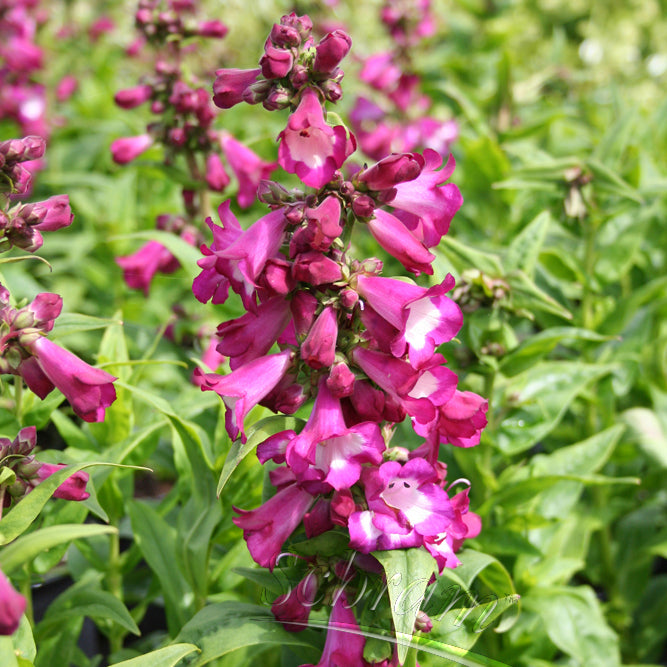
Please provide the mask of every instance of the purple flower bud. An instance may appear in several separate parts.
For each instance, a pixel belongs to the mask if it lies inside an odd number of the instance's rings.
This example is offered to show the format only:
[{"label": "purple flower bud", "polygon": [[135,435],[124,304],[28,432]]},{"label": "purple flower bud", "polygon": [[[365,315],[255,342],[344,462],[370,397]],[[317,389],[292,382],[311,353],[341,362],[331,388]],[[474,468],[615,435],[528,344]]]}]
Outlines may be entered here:
[{"label": "purple flower bud", "polygon": [[339,399],[352,394],[354,389],[355,375],[349,368],[345,362],[338,362],[332,366],[328,377],[326,381],[326,385],[328,389],[334,397]]},{"label": "purple flower bud", "polygon": [[301,358],[312,368],[317,369],[330,366],[334,363],[338,329],[336,313],[332,307],[328,305],[320,314],[315,321],[301,347]]},{"label": "purple flower bud", "polygon": [[279,110],[286,108],[290,105],[291,99],[291,95],[285,88],[279,87],[274,87],[266,98],[262,102],[264,108],[270,111]]},{"label": "purple flower bud", "polygon": [[364,185],[371,191],[387,190],[400,183],[416,179],[420,174],[424,165],[424,160],[422,156],[416,153],[395,153],[385,158],[368,168],[362,170],[356,174],[355,180]]},{"label": "purple flower bud", "polygon": [[222,161],[217,153],[212,153],[207,157],[206,164],[206,181],[210,188],[217,192],[222,192],[229,183],[230,179],[224,168]]},{"label": "purple flower bud", "polygon": [[320,72],[332,72],[347,54],[351,47],[351,39],[347,33],[341,30],[335,30],[324,37],[316,47],[316,54],[313,66],[314,70]]},{"label": "purple flower bud", "polygon": [[263,76],[269,79],[284,78],[290,71],[294,62],[294,57],[291,51],[273,46],[270,41],[266,42],[264,55],[260,59],[260,65]]},{"label": "purple flower bud", "polygon": [[296,63],[293,67],[290,73],[290,81],[293,87],[298,90],[309,81],[309,71],[307,67],[303,65]]},{"label": "purple flower bud", "polygon": [[373,198],[368,195],[362,194],[355,197],[352,203],[352,208],[355,215],[360,218],[368,218],[372,216],[377,205]]},{"label": "purple flower bud", "polygon": [[268,95],[272,88],[272,81],[268,80],[262,80],[251,84],[245,89],[242,96],[242,100],[249,104],[256,104],[262,102]]},{"label": "purple flower bud", "polygon": [[228,32],[228,27],[218,20],[211,20],[200,22],[197,28],[196,34],[203,37],[214,38],[224,38]]},{"label": "purple flower bud", "polygon": [[[86,490],[86,486],[89,479],[89,474],[82,471],[78,471],[64,481],[54,492],[53,497],[61,499],[79,501],[87,499],[90,495]],[[43,481],[59,470],[65,467],[65,464],[54,464],[42,463],[37,473],[40,481]]]},{"label": "purple flower bud", "polygon": [[423,611],[419,610],[415,622],[415,630],[420,631],[424,633],[430,633],[433,627],[433,624],[429,616]]},{"label": "purple flower bud", "polygon": [[284,48],[297,47],[301,44],[301,38],[298,31],[294,27],[281,24],[274,24],[270,34],[270,39],[275,46]]},{"label": "purple flower bud", "polygon": [[150,85],[146,84],[119,91],[114,97],[115,104],[124,109],[132,109],[142,104],[150,99],[153,89]]},{"label": "purple flower bud", "polygon": [[342,98],[343,94],[341,85],[333,80],[327,80],[320,85],[320,88],[329,102],[335,103]]},{"label": "purple flower bud", "polygon": [[259,68],[250,70],[232,69],[220,69],[216,71],[216,78],[213,85],[213,101],[218,108],[228,109],[244,100],[244,92],[249,86],[255,82],[261,70]]},{"label": "purple flower bud", "polygon": [[311,20],[308,15],[297,16],[295,12],[292,12],[288,15],[284,15],[280,21],[281,25],[292,27],[297,31],[303,41],[305,41],[310,35],[313,25]]},{"label": "purple flower bud", "polygon": [[147,134],[137,136],[121,138],[116,140],[112,143],[110,148],[112,153],[113,160],[118,164],[125,164],[130,162],[148,149],[153,143],[151,136]]}]

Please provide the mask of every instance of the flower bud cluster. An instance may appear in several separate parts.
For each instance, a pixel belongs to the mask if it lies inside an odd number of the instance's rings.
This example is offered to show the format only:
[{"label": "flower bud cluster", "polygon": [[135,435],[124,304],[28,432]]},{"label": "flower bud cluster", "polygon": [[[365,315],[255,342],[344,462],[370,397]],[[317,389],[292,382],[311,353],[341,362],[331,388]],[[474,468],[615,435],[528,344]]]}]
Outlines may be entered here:
[{"label": "flower bud cluster", "polygon": [[[164,164],[183,163],[194,186],[183,190],[185,217],[169,215],[158,216],[156,228],[161,229],[161,219],[179,219],[183,222],[179,229],[166,229],[192,244],[200,243],[199,233],[193,224],[204,217],[208,199],[208,191],[224,192],[232,181],[227,170],[233,171],[238,183],[237,201],[244,209],[253,203],[260,179],[268,177],[276,165],[265,161],[226,132],[214,129],[213,124],[218,111],[212,103],[210,93],[193,77],[185,75],[184,58],[186,51],[182,43],[190,37],[224,38],[228,29],[218,21],[198,21],[194,19],[195,3],[172,0],[166,3],[159,0],[140,0],[134,20],[146,43],[151,46],[155,54],[154,72],[142,79],[139,85],[119,91],[114,98],[117,105],[124,109],[132,109],[147,103],[158,119],[148,125],[144,134],[117,139],[111,145],[112,157],[117,164],[127,164],[156,144],[164,147]],[[117,258],[129,288],[144,290],[147,295],[154,273],[171,273],[179,267],[178,259],[163,245],[152,240],[132,255]]]},{"label": "flower bud cluster", "polygon": [[48,136],[49,131],[45,116],[46,106],[45,88],[37,81],[35,76],[43,66],[44,56],[43,49],[35,42],[39,23],[37,4],[34,0],[14,0],[0,3],[0,60],[4,64],[0,70],[0,118],[9,118],[18,124],[22,134]]},{"label": "flower bud cluster", "polygon": [[42,137],[32,135],[19,139],[12,139],[0,142],[0,193],[25,194],[30,191],[32,178],[31,173],[26,167],[26,163],[39,159],[44,155],[46,142]]},{"label": "flower bud cluster", "polygon": [[296,107],[301,97],[302,90],[306,87],[316,90],[323,99],[336,103],[343,95],[340,83],[344,74],[339,65],[351,48],[351,39],[346,32],[337,29],[327,34],[316,45],[312,36],[312,22],[308,16],[298,16],[293,12],[282,17],[279,24],[274,25],[264,45],[264,53],[259,62],[259,68],[250,70],[220,69],[216,71],[213,100],[218,107],[226,109],[244,101],[250,104],[261,104],[269,111]]},{"label": "flower bud cluster", "polygon": [[[63,467],[63,464],[54,465],[36,461],[32,453],[36,443],[36,429],[33,425],[20,430],[13,442],[7,438],[0,437],[0,468],[3,472],[4,482],[0,484],[1,508],[6,508],[23,497],[43,481]],[[85,500],[90,494],[85,490],[89,477],[88,473],[79,470],[71,476],[57,488],[54,494],[55,498],[71,500]]]},{"label": "flower bud cluster", "polygon": [[349,117],[361,148],[365,154],[374,159],[380,159],[391,152],[405,152],[429,147],[444,155],[448,153],[451,145],[458,137],[458,125],[454,119],[444,120],[428,113],[432,101],[420,92],[421,79],[412,66],[414,52],[421,40],[433,34],[436,26],[430,0],[384,0],[380,15],[394,43],[393,49],[372,55],[365,59],[359,78],[382,95],[383,99],[377,102],[365,96],[359,96]]},{"label": "flower bud cluster", "polygon": [[117,379],[105,371],[92,367],[75,355],[52,342],[45,335],[51,330],[62,309],[62,299],[58,294],[46,293],[38,294],[30,304],[19,309],[10,305],[8,290],[0,284],[0,373],[20,376],[34,393],[43,399],[56,387],[66,396],[77,416],[89,422],[103,421],[106,409],[117,398],[113,382]]},{"label": "flower bud cluster", "polygon": [[[241,300],[247,313],[217,326],[218,352],[229,359],[230,373],[223,375],[195,370],[195,379],[203,389],[218,392],[226,406],[226,427],[230,438],[246,442],[245,417],[258,404],[289,415],[314,398],[310,416],[301,429],[276,432],[257,446],[258,460],[278,464],[268,473],[277,493],[256,510],[238,510],[234,523],[242,529],[252,557],[259,565],[273,569],[292,534],[303,531],[308,539],[328,535],[343,540],[338,562],[352,556],[347,573],[351,582],[363,568],[380,568],[371,551],[422,547],[433,556],[440,572],[459,563],[455,552],[481,529],[479,516],[469,511],[468,489],[450,496],[446,466],[437,460],[441,444],[468,448],[477,444],[486,422],[487,401],[472,392],[458,390],[458,376],[448,368],[437,347],[453,339],[462,325],[462,311],[447,294],[455,287],[452,275],[428,289],[410,281],[382,276],[383,262],[376,258],[356,259],[350,255],[349,237],[355,224],[369,230],[380,246],[416,275],[433,273],[431,247],[437,246],[462,202],[457,186],[446,182],[455,170],[452,157],[441,170],[443,158],[435,152],[392,154],[346,178],[345,160],[355,151],[355,137],[342,125],[326,124],[322,90],[312,83],[299,90],[299,101],[279,139],[279,163],[310,188],[289,190],[269,180],[260,184],[259,197],[271,210],[244,231],[226,201],[219,208],[220,225],[208,219],[214,242],[202,247],[201,272],[192,285],[197,300],[223,304],[232,290]],[[340,599],[320,575],[303,579],[294,594],[274,601],[274,615],[284,623],[304,623],[318,588],[326,600]],[[414,450],[388,446],[395,427],[407,417],[424,443]],[[362,664],[363,639],[336,648],[349,664]],[[300,33],[276,28],[272,34],[275,48],[294,48]],[[335,602],[331,617],[357,627],[353,612]],[[338,640],[330,631],[321,664],[328,664]],[[420,629],[428,631],[428,619],[419,618]]]}]

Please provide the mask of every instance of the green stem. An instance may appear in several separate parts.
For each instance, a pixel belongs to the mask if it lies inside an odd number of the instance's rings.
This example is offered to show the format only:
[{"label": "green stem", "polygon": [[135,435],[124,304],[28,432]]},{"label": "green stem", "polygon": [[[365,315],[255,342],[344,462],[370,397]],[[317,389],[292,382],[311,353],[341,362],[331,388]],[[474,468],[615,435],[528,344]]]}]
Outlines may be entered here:
[{"label": "green stem", "polygon": [[14,390],[15,406],[14,408],[17,421],[21,424],[22,422],[22,408],[23,386],[23,379],[17,375],[14,380]]},{"label": "green stem", "polygon": [[[120,538],[118,532],[110,534],[110,540],[107,583],[110,592],[123,603],[122,577],[120,569],[121,568],[120,551]],[[110,651],[112,654],[122,649],[123,645],[123,640],[126,633],[123,628],[114,623],[109,637],[110,647]]]},{"label": "green stem", "polygon": [[24,564],[23,569],[25,575],[22,580],[20,585],[21,593],[26,601],[25,615],[30,623],[31,627],[35,627],[32,597],[31,580],[29,568],[28,564]]}]

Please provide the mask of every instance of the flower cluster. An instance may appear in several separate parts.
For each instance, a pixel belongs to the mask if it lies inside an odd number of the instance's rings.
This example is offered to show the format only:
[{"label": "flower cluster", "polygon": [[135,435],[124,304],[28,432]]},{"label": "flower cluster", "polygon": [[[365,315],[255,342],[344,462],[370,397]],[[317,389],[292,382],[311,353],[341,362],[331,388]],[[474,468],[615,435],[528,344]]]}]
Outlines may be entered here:
[{"label": "flower cluster", "polygon": [[43,66],[44,55],[42,49],[36,43],[36,36],[39,25],[37,13],[35,9],[37,3],[33,0],[17,0],[8,3],[3,1],[0,6],[0,118],[9,118],[19,124],[22,134],[48,136],[49,132],[45,117],[46,105],[45,88],[35,79],[35,75]]},{"label": "flower cluster", "polygon": [[[277,165],[265,161],[227,132],[214,129],[213,124],[218,111],[211,101],[209,91],[193,77],[186,75],[184,39],[195,37],[222,39],[227,33],[227,27],[218,21],[195,21],[194,16],[194,3],[172,0],[166,5],[159,0],[141,0],[135,15],[135,23],[141,35],[140,46],[150,46],[155,55],[153,72],[143,78],[137,86],[119,91],[114,98],[117,105],[124,109],[132,109],[146,103],[157,117],[141,135],[117,139],[111,145],[112,157],[117,164],[128,164],[155,144],[164,147],[164,163],[173,167],[180,160],[185,166],[190,185],[183,190],[184,216],[164,215],[157,216],[156,225],[159,230],[172,232],[193,245],[201,242],[195,222],[205,217],[208,206],[208,191],[224,192],[231,183],[228,168],[233,172],[238,183],[237,201],[244,209],[254,202],[260,180],[269,177]],[[123,269],[127,286],[147,292],[155,272],[171,273],[179,267],[178,259],[163,245],[152,240],[130,256],[118,258],[117,262]]]},{"label": "flower cluster", "polygon": [[300,16],[293,13],[282,17],[279,24],[274,25],[265,43],[264,52],[259,62],[259,68],[247,70],[233,69],[221,69],[216,71],[216,79],[213,87],[215,104],[224,110],[244,101],[250,104],[261,103],[268,111],[294,107],[306,88],[316,91],[325,99],[332,102],[338,101],[342,95],[340,84],[343,74],[338,65],[350,50],[351,40],[348,34],[341,30],[335,30],[327,34],[316,45],[311,34],[313,24],[308,16]]},{"label": "flower cluster", "polygon": [[[36,427],[31,426],[21,429],[13,441],[0,436],[0,470],[2,474],[0,485],[0,518],[4,509],[17,502],[54,473],[65,466],[61,464],[55,465],[36,461],[32,453],[36,444]],[[11,635],[16,631],[27,604],[26,599],[15,590],[2,571],[0,569],[0,635]],[[89,474],[79,470],[59,485],[53,494],[55,498],[79,501],[87,499],[90,495],[86,490]]]},{"label": "flower cluster", "polygon": [[417,2],[401,0],[386,0],[381,9],[380,16],[394,43],[393,49],[375,54],[365,59],[359,78],[384,97],[380,104],[364,96],[359,96],[349,117],[363,153],[374,159],[380,159],[391,152],[404,152],[422,148],[431,148],[444,155],[458,136],[458,125],[454,119],[444,120],[428,114],[431,100],[420,92],[420,77],[414,70],[412,63],[414,51],[420,41],[434,33],[435,23],[429,0],[421,0]]},{"label": "flower cluster", "polygon": [[[102,421],[106,410],[116,398],[113,382],[115,378],[105,371],[91,367],[75,355],[52,342],[46,336],[62,310],[62,299],[58,294],[46,293],[38,294],[30,304],[21,308],[16,308],[10,304],[10,292],[0,283],[0,373],[20,376],[34,393],[43,399],[56,387],[66,396],[76,414],[86,421]],[[10,198],[8,194],[1,194],[2,206],[0,210],[0,253],[14,246],[34,253],[42,244],[41,232],[58,230],[69,225],[73,219],[67,195],[58,195],[42,202],[22,204],[9,208]],[[30,175],[22,164],[40,157],[44,154],[45,140],[39,137],[30,136],[22,139],[12,139],[0,143],[0,175],[5,193],[25,193],[29,187]]]},{"label": "flower cluster", "polygon": [[[260,185],[259,198],[272,209],[244,231],[226,201],[219,208],[221,226],[208,219],[214,242],[205,247],[192,291],[200,302],[225,303],[230,289],[242,299],[246,314],[218,325],[218,352],[229,358],[229,375],[194,371],[202,389],[218,392],[226,406],[226,427],[230,438],[246,441],[245,418],[257,404],[291,415],[313,397],[312,413],[302,429],[278,431],[257,446],[259,461],[278,464],[268,475],[278,492],[254,511],[238,509],[234,523],[242,529],[252,556],[259,565],[273,569],[288,538],[302,530],[308,539],[328,534],[345,535],[347,553],[357,554],[352,569],[367,566],[372,551],[423,547],[433,556],[440,572],[459,563],[455,553],[465,539],[479,533],[479,517],[468,510],[468,490],[449,497],[445,466],[437,460],[441,443],[467,448],[479,443],[488,403],[478,395],[457,389],[458,378],[436,349],[454,338],[462,324],[462,312],[448,294],[455,287],[452,275],[430,287],[381,275],[383,263],[377,258],[353,259],[348,241],[353,227],[365,226],[384,249],[414,274],[433,274],[431,248],[438,244],[463,200],[455,184],[446,183],[455,168],[451,157],[441,170],[442,157],[434,151],[394,153],[346,179],[344,163],[355,147],[355,137],[342,125],[327,125],[321,87],[307,83],[297,91],[286,129],[278,135],[280,164],[316,192],[286,188],[269,180]],[[408,417],[424,443],[414,451],[388,445],[396,425]],[[284,622],[302,622],[309,606],[286,599],[274,605],[277,618]],[[311,24],[307,18],[290,14],[274,27],[270,41],[284,28]],[[309,600],[320,577],[300,583],[300,595]],[[322,563],[311,559],[310,567],[319,568]]]},{"label": "flower cluster", "polygon": [[[58,195],[41,202],[22,204],[9,208],[10,199],[3,194],[4,205],[0,211],[0,252],[5,252],[14,246],[33,253],[43,245],[42,232],[55,231],[71,224],[73,218],[69,204],[68,195]],[[36,136],[30,136],[20,139],[12,139],[0,143],[0,191],[9,193],[24,194],[30,190],[31,174],[25,167],[25,163],[43,157],[45,146],[45,140]]]},{"label": "flower cluster", "polygon": [[[3,477],[6,481],[0,484],[0,512],[26,495],[42,482],[63,467],[63,464],[50,464],[37,461],[32,453],[36,444],[36,429],[33,425],[20,430],[13,442],[7,438],[0,437],[0,468],[10,470],[11,474],[4,473]],[[89,477],[88,472],[78,471],[72,475],[55,490],[53,497],[61,499],[80,501],[88,498],[90,494],[85,490]]]},{"label": "flower cluster", "polygon": [[29,388],[43,400],[54,388],[58,388],[66,397],[77,415],[88,422],[103,421],[106,409],[117,398],[113,382],[117,379],[105,371],[91,366],[72,353],[62,348],[48,339],[45,334],[52,330],[54,322],[62,308],[62,299],[58,294],[46,293],[38,294],[30,304],[20,309],[15,308],[9,304],[9,291],[0,284],[0,373],[20,376]]}]

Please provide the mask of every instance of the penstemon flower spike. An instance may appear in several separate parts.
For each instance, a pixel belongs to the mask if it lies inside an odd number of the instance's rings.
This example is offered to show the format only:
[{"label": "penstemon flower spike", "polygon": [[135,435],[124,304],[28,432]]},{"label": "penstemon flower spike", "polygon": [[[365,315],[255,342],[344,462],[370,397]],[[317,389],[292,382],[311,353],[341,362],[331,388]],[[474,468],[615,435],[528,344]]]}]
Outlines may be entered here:
[{"label": "penstemon flower spike", "polygon": [[[247,314],[219,325],[217,352],[230,358],[230,375],[195,372],[202,389],[217,391],[227,406],[228,436],[245,440],[244,419],[257,403],[289,415],[313,398],[311,416],[300,432],[289,430],[276,433],[257,446],[258,458],[278,465],[268,475],[278,492],[257,510],[238,510],[234,523],[241,528],[255,562],[272,570],[290,538],[302,525],[308,539],[333,533],[346,536],[345,547],[325,564],[317,555],[305,558],[312,574],[318,566],[335,572],[348,557],[347,578],[364,569],[382,570],[371,552],[420,547],[430,554],[439,573],[460,563],[455,553],[466,539],[480,533],[479,517],[468,510],[468,490],[451,497],[447,491],[446,466],[437,460],[441,444],[466,447],[478,444],[488,403],[474,393],[457,390],[458,379],[436,349],[454,338],[463,323],[461,309],[448,295],[454,287],[453,276],[430,288],[382,275],[381,260],[352,258],[349,240],[352,227],[366,227],[383,248],[414,274],[433,274],[431,248],[438,245],[463,201],[456,185],[447,182],[454,170],[453,158],[442,169],[443,157],[434,151],[395,153],[357,171],[345,164],[357,146],[354,135],[338,120],[329,125],[325,102],[340,97],[341,61],[351,47],[350,37],[338,29],[314,44],[311,19],[289,14],[273,27],[257,70],[217,70],[213,100],[223,109],[242,102],[261,103],[269,110],[290,108],[287,126],[278,136],[280,166],[299,177],[305,189],[288,190],[278,183],[263,181],[257,196],[272,209],[244,232],[226,202],[219,210],[222,227],[208,219],[214,240],[204,251],[192,290],[201,302],[225,303],[231,290],[241,298]],[[307,601],[317,592],[336,599],[330,620],[356,624],[354,612],[340,605],[345,596],[331,588],[341,573],[329,581],[309,575],[299,586]],[[361,664],[364,643],[343,643],[331,629],[319,664]],[[308,608],[295,596],[283,595],[272,606],[276,618],[295,632],[308,618]],[[395,426],[407,416],[425,444],[414,450],[387,446]],[[428,631],[433,624],[422,617],[417,629]],[[275,344],[281,352],[269,353]]]}]

